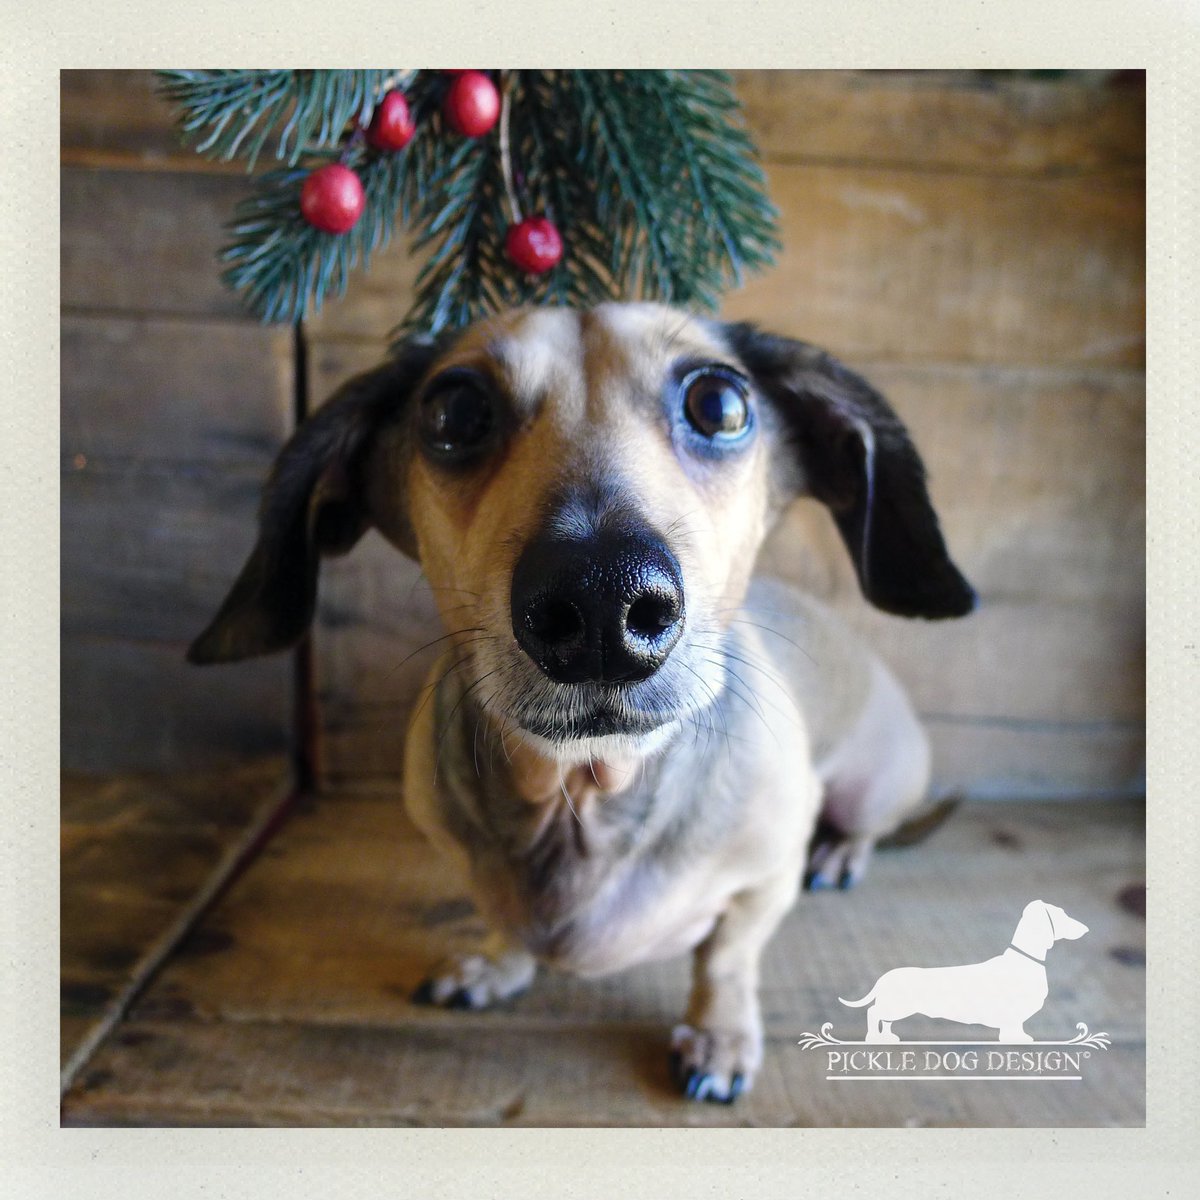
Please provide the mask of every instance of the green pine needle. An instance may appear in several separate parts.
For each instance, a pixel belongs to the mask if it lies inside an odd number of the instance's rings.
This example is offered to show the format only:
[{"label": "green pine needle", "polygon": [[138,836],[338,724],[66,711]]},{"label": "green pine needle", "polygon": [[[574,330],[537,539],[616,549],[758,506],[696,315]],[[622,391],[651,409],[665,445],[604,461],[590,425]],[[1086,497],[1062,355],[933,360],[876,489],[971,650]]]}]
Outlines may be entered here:
[{"label": "green pine needle", "polygon": [[[776,212],[766,197],[764,177],[726,76],[706,71],[510,71],[497,80],[508,90],[511,157],[522,215],[544,214],[558,226],[565,246],[561,262],[542,276],[526,276],[506,259],[503,243],[512,218],[496,130],[479,139],[464,139],[447,128],[440,113],[449,78],[434,71],[162,71],[164,93],[181,108],[181,127],[200,152],[254,161],[267,146],[289,166],[256,177],[253,193],[238,208],[225,252],[226,280],[264,320],[295,322],[344,290],[352,270],[391,239],[397,220],[411,231],[413,252],[425,258],[412,304],[396,333],[457,327],[503,307],[534,302],[586,307],[607,299],[645,298],[709,309],[747,273],[771,265],[779,248]],[[366,193],[365,213],[349,234],[333,235],[314,230],[299,214],[299,191],[309,171],[334,159],[358,172]],[[393,86],[403,86],[417,126],[412,142],[399,153],[378,153],[352,133]]]}]

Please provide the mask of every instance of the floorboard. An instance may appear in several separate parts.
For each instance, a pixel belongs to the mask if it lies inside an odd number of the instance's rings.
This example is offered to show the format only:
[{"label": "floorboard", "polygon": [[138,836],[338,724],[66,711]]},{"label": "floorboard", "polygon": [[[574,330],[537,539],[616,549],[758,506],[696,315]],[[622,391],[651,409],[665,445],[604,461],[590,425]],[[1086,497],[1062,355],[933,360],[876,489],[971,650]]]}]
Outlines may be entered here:
[{"label": "floorboard", "polygon": [[[803,897],[769,947],[763,965],[762,997],[768,1044],[765,1067],[754,1090],[733,1107],[689,1104],[672,1093],[664,1046],[686,1000],[687,964],[682,960],[640,967],[608,979],[586,982],[544,972],[527,995],[493,1012],[442,1012],[411,1005],[407,998],[433,960],[479,936],[481,924],[405,817],[394,789],[361,786],[306,801],[199,927],[178,948],[120,1026],[91,1060],[63,1104],[65,1124],[234,1125],[496,1125],[1017,1126],[1138,1125],[1144,1121],[1144,922],[1137,905],[1144,876],[1143,808],[1126,802],[980,803],[963,806],[923,845],[880,853],[859,890]],[[1059,905],[1090,926],[1086,937],[1053,950],[1049,998],[1028,1029],[1039,1040],[1070,1038],[1079,1022],[1110,1035],[1112,1046],[1092,1051],[1080,1081],[828,1081],[824,1051],[801,1049],[797,1039],[829,1022],[842,1040],[862,1039],[862,1010],[843,1009],[836,997],[862,995],[888,967],[979,961],[1004,949],[1025,903],[1037,897]],[[963,1027],[924,1028],[915,1021],[896,1028],[905,1038],[989,1036]]]}]

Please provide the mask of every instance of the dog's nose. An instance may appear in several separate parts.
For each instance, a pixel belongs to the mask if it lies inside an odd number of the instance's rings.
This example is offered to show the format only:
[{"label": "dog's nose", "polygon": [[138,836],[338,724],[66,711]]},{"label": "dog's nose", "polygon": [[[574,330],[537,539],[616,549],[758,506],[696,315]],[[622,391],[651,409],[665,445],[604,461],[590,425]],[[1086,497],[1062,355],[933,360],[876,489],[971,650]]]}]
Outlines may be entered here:
[{"label": "dog's nose", "polygon": [[616,526],[580,537],[538,535],[527,545],[516,565],[512,582],[511,609],[514,634],[521,647],[547,676],[562,683],[618,683],[642,681],[658,670],[676,645],[683,628],[684,596],[681,568],[672,552],[651,532]]}]

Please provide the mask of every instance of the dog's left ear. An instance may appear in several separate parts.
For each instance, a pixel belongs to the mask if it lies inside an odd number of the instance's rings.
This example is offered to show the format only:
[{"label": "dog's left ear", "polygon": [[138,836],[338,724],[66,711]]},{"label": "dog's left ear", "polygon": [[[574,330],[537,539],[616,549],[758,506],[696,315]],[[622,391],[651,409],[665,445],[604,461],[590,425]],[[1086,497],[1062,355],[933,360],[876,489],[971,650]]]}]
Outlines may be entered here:
[{"label": "dog's left ear", "polygon": [[275,652],[296,643],[307,631],[315,609],[320,558],[349,552],[371,524],[361,488],[364,457],[380,425],[403,414],[407,399],[438,352],[433,339],[414,339],[397,350],[384,364],[349,381],[296,431],[277,457],[262,497],[257,543],[213,621],[188,648],[188,661],[198,664],[227,662]]},{"label": "dog's left ear", "polygon": [[817,498],[830,509],[853,562],[864,596],[881,610],[907,617],[943,618],[965,615],[976,606],[976,594],[951,560],[927,491],[924,466],[905,428],[888,403],[869,384],[826,353],[806,343],[767,334],[746,323],[723,326],[730,345],[780,417],[792,454],[790,477],[799,491]]}]

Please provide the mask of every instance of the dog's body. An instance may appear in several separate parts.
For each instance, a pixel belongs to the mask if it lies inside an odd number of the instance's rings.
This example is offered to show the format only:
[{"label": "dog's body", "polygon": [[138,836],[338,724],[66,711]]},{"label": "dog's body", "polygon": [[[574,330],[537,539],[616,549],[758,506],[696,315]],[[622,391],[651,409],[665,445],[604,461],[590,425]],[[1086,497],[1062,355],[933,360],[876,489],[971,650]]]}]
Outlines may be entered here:
[{"label": "dog's body", "polygon": [[901,1041],[890,1029],[893,1022],[916,1014],[997,1029],[1000,1043],[1028,1043],[1034,1040],[1023,1028],[1025,1022],[1041,1010],[1049,992],[1044,958],[1055,940],[1076,940],[1088,931],[1086,926],[1067,915],[1060,907],[1036,900],[1027,905],[1009,946],[1001,954],[979,963],[941,968],[894,968],[880,977],[867,996],[855,1001],[840,1001],[850,1007],[868,1006],[866,1042],[893,1043]]},{"label": "dog's body", "polygon": [[794,493],[814,494],[832,509],[868,597],[902,615],[949,616],[969,611],[975,597],[948,558],[924,489],[922,465],[894,414],[868,385],[810,347],[637,304],[582,313],[541,309],[498,317],[444,344],[416,344],[378,371],[354,381],[285,448],[266,497],[259,545],[217,619],[192,649],[199,662],[239,657],[289,644],[312,619],[318,554],[346,550],[370,523],[423,564],[449,632],[409,731],[404,792],[414,821],[456,866],[494,932],[483,953],[450,962],[425,985],[424,998],[448,1005],[483,1005],[523,990],[540,961],[589,976],[695,948],[693,998],[673,1041],[687,1095],[731,1100],[759,1067],[762,1038],[756,991],[759,953],[796,896],[808,844],[821,809],[839,834],[813,860],[811,883],[847,883],[860,874],[871,846],[921,801],[928,778],[928,745],[894,678],[821,607],[779,584],[750,579],[762,537]]}]

